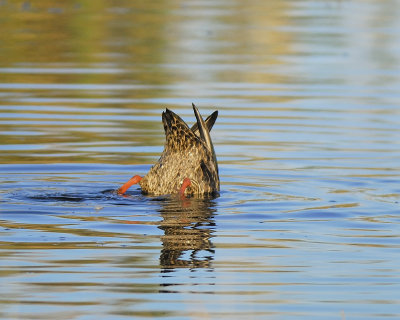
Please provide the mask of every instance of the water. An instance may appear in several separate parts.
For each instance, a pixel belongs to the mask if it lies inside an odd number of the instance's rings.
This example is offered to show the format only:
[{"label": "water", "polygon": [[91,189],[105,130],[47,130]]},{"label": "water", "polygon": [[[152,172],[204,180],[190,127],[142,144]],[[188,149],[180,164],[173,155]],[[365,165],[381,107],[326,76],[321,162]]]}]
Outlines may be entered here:
[{"label": "water", "polygon": [[[51,1],[0,2],[0,177],[0,319],[115,319],[138,318],[196,319],[394,319],[400,318],[399,297],[400,129],[400,54],[400,5],[398,1],[171,1],[151,2],[81,2],[55,4]],[[190,107],[193,101],[205,117],[217,108],[220,115],[211,133],[219,162],[222,192],[218,198],[181,200],[171,196],[153,198],[142,195],[134,186],[124,198],[112,192],[134,174],[144,175],[161,153],[164,141],[160,112],[167,106],[192,124],[195,118]]]}]

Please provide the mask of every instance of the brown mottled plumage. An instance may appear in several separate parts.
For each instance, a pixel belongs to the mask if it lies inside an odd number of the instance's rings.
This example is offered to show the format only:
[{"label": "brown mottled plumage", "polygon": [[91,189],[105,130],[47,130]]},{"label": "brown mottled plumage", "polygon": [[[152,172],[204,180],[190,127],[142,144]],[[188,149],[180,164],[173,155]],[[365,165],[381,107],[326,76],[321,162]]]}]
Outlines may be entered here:
[{"label": "brown mottled plumage", "polygon": [[162,113],[162,120],[164,127],[166,138],[164,149],[158,161],[143,178],[136,176],[132,178],[134,182],[126,186],[121,187],[118,192],[122,194],[129,188],[131,184],[139,182],[143,193],[147,194],[156,195],[172,194],[180,192],[185,195],[197,195],[214,194],[218,192],[220,187],[217,162],[211,138],[209,133],[213,126],[218,115],[218,111],[214,112],[204,121],[194,103],[193,108],[197,121],[195,125],[191,128],[176,114],[168,109]]}]

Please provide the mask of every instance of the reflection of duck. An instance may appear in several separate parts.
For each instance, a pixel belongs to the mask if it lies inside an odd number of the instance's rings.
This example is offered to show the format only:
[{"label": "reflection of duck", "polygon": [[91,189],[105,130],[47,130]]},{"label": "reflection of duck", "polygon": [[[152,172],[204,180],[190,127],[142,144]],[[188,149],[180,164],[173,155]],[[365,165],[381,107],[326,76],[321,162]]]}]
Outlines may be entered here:
[{"label": "reflection of duck", "polygon": [[162,114],[162,120],[164,127],[166,138],[165,146],[160,158],[158,161],[143,178],[137,175],[133,177],[120,188],[118,190],[118,194],[124,194],[132,184],[139,183],[143,193],[147,194],[158,195],[171,194],[179,192],[181,196],[188,195],[197,195],[214,194],[218,192],[220,187],[217,162],[210,134],[212,128],[218,115],[218,111],[214,112],[204,121],[198,110],[192,103],[197,122],[191,129],[178,115],[167,109]]},{"label": "reflection of duck", "polygon": [[161,238],[163,248],[160,255],[160,264],[164,272],[171,269],[184,267],[195,268],[210,268],[214,255],[213,245],[211,241],[213,229],[215,228],[215,223],[213,219],[213,215],[215,211],[213,207],[214,203],[211,199],[198,199],[194,198],[186,199],[184,205],[172,197],[162,202],[162,208],[159,210],[162,218],[159,228],[163,230],[164,234]]}]

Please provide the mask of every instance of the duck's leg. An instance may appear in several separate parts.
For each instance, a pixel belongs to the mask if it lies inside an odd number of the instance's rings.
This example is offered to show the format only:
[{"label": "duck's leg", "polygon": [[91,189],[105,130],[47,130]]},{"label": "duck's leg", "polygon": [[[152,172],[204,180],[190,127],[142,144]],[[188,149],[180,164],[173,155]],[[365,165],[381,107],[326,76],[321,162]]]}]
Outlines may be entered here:
[{"label": "duck's leg", "polygon": [[117,192],[119,195],[123,195],[131,186],[137,183],[143,178],[138,175],[136,175],[134,176],[122,186],[117,190]]},{"label": "duck's leg", "polygon": [[182,183],[181,187],[179,191],[180,198],[183,199],[185,198],[185,195],[184,195],[186,188],[190,186],[191,184],[191,182],[189,178],[185,178]]}]

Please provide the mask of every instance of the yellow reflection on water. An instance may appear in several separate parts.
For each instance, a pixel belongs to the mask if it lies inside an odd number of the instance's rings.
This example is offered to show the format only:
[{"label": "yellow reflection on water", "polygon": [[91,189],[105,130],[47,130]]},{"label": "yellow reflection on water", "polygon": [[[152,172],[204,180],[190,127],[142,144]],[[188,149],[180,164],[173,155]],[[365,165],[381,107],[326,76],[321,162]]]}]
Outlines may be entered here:
[{"label": "yellow reflection on water", "polygon": [[[54,3],[50,1],[32,2],[26,1],[21,3],[2,2],[0,13],[2,24],[0,59],[0,70],[3,86],[0,91],[4,96],[1,108],[3,131],[2,141],[4,145],[0,163],[92,162],[151,163],[159,153],[164,141],[160,117],[164,100],[170,103],[173,98],[180,106],[179,96],[187,96],[188,101],[195,101],[199,93],[175,84],[189,82],[219,82],[230,81],[273,83],[283,80],[272,72],[259,73],[254,71],[261,66],[278,64],[276,57],[290,53],[291,34],[280,31],[280,27],[288,23],[285,13],[291,7],[290,3],[268,3],[259,11],[259,4],[238,2],[198,7],[195,3],[182,4],[176,1],[130,2],[116,4],[110,1],[81,1],[77,3]],[[131,146],[157,146],[157,151],[145,152],[142,147],[138,156]],[[212,97],[213,93],[203,92],[205,96]]]}]

